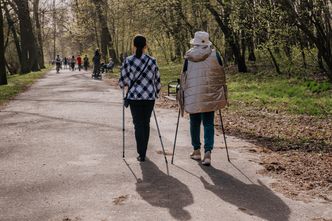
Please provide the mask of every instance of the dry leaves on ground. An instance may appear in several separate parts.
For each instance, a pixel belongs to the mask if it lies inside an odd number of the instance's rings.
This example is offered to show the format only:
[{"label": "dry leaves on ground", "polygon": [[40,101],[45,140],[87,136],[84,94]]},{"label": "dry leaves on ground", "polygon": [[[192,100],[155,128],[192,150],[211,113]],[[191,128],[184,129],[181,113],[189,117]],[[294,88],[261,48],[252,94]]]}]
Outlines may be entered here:
[{"label": "dry leaves on ground", "polygon": [[[298,196],[301,191],[304,191],[311,196],[319,197],[328,201],[332,201],[332,117],[321,117],[301,115],[294,115],[283,113],[273,113],[263,110],[258,110],[253,107],[247,107],[237,103],[235,108],[222,110],[225,128],[227,134],[236,136],[257,144],[273,151],[257,151],[262,157],[262,163],[265,169],[264,173],[285,181],[281,183],[274,185],[274,187],[292,197]],[[165,98],[166,93],[163,93],[156,105],[160,108],[171,108],[176,109],[178,106],[176,102]]]}]

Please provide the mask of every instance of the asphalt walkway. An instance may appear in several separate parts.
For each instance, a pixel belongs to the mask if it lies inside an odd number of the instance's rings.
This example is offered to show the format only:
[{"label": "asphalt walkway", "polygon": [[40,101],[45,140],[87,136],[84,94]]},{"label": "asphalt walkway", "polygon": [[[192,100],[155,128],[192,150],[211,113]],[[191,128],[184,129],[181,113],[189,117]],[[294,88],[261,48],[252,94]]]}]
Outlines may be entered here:
[{"label": "asphalt walkway", "polygon": [[[142,220],[147,221],[166,220],[223,220],[227,221],[256,220],[285,221],[290,220],[311,220],[315,218],[332,218],[332,203],[324,203],[314,200],[308,203],[291,200],[271,190],[269,186],[275,180],[256,174],[262,168],[256,163],[258,155],[247,150],[254,145],[233,137],[228,137],[230,152],[232,162],[228,164],[221,136],[216,136],[216,146],[212,156],[212,167],[205,167],[198,163],[189,159],[188,155],[191,150],[187,119],[181,119],[174,165],[169,164],[167,168],[163,157],[154,119],[151,119],[151,137],[148,152],[149,160],[144,163],[137,162],[132,125],[129,110],[126,110],[126,159],[122,160],[122,91],[108,85],[104,81],[92,80],[88,72],[71,72],[62,70],[58,75],[53,70],[26,92],[20,95],[6,106],[0,109],[0,221],[59,221],[80,220],[99,221],[118,220]],[[177,111],[157,109],[156,113],[167,152],[171,153],[175,130]]]}]

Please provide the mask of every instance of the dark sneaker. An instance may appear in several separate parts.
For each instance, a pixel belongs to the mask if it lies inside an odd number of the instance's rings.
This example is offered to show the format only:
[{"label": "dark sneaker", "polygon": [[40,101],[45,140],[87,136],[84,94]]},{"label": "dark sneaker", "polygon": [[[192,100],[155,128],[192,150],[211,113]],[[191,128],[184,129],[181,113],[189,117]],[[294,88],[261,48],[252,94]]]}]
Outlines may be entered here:
[{"label": "dark sneaker", "polygon": [[145,160],[146,159],[140,156],[138,156],[137,159],[139,162],[144,162]]}]

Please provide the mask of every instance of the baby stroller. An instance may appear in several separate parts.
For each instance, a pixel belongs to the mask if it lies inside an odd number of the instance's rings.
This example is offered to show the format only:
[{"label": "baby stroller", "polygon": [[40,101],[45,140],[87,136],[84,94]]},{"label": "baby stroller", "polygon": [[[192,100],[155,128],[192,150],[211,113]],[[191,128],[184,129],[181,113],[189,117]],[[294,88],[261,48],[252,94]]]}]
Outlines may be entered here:
[{"label": "baby stroller", "polygon": [[92,78],[95,79],[100,80],[102,79],[101,68],[103,66],[99,65],[94,65],[93,73],[92,74]]}]

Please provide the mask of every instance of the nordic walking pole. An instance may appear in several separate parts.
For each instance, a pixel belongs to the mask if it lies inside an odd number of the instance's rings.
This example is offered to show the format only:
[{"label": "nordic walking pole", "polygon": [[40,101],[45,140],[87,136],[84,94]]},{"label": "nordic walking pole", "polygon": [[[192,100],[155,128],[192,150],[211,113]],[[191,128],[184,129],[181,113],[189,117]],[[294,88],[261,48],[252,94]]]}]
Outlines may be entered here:
[{"label": "nordic walking pole", "polygon": [[222,118],[221,111],[222,110],[219,110],[219,114],[221,126],[222,131],[224,139],[225,145],[227,156],[228,161],[231,162],[230,159],[227,145],[225,131]]},{"label": "nordic walking pole", "polygon": [[[155,112],[153,109],[153,113],[155,120],[156,124],[158,133],[162,148],[163,153],[165,160],[166,165],[168,165],[168,160],[167,162],[166,154],[164,146],[161,135],[159,127],[156,116]],[[168,167],[167,168],[168,170]]]},{"label": "nordic walking pole", "polygon": [[173,164],[174,160],[175,151],[177,138],[179,123],[181,110],[179,107],[177,122],[176,130],[175,135],[173,147],[173,151],[172,156],[171,164]]},{"label": "nordic walking pole", "polygon": [[125,158],[125,110],[124,101],[125,93],[125,89],[123,86],[123,103],[122,108],[123,114],[122,118],[123,116],[123,126],[122,124],[123,128],[123,158]]}]

